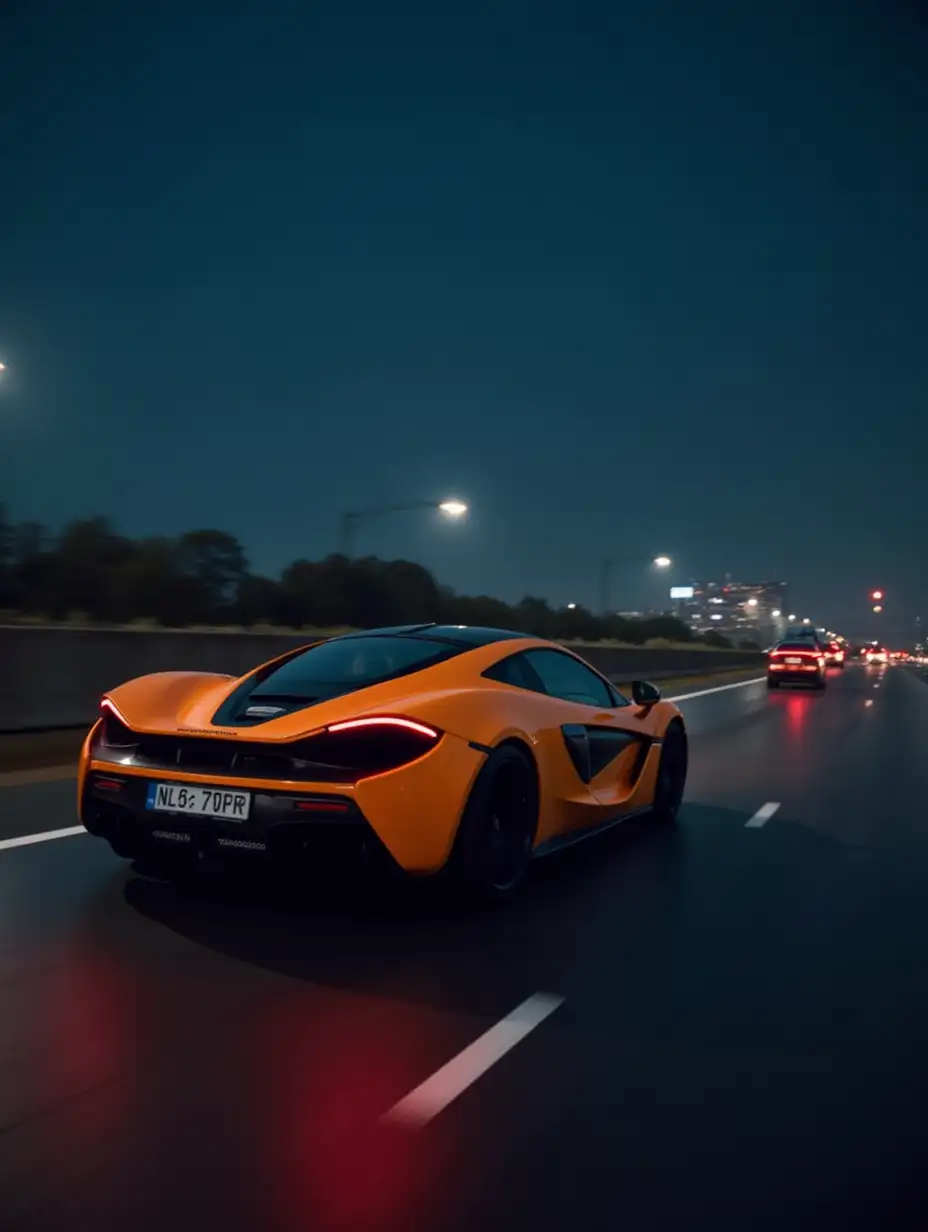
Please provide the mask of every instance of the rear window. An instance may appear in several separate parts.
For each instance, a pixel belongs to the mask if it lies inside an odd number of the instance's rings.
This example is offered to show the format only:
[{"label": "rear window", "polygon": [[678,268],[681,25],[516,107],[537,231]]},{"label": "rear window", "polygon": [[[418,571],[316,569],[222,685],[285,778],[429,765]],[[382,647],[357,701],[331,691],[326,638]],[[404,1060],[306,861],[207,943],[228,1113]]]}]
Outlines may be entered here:
[{"label": "rear window", "polygon": [[815,649],[814,645],[811,645],[809,641],[793,641],[795,642],[782,643],[777,646],[777,650],[784,651],[802,651],[807,653]]},{"label": "rear window", "polygon": [[466,648],[414,637],[373,636],[332,640],[310,648],[269,673],[250,692],[251,700],[269,696],[307,700],[324,700],[421,670],[463,653]]}]

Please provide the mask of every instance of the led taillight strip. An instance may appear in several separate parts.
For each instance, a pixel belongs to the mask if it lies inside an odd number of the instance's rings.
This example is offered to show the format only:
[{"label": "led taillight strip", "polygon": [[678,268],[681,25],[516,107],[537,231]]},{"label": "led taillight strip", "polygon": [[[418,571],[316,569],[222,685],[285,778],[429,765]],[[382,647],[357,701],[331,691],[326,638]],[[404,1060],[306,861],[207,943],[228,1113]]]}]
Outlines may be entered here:
[{"label": "led taillight strip", "polygon": [[434,740],[438,738],[439,733],[434,729],[426,725],[408,719],[395,717],[368,717],[338,722],[329,726],[325,729],[331,733],[335,733],[359,729],[377,727],[388,727],[399,728],[415,732]]},{"label": "led taillight strip", "polygon": [[101,712],[109,712],[121,723],[128,728],[129,724],[116,705],[109,697],[103,697],[100,704]]}]

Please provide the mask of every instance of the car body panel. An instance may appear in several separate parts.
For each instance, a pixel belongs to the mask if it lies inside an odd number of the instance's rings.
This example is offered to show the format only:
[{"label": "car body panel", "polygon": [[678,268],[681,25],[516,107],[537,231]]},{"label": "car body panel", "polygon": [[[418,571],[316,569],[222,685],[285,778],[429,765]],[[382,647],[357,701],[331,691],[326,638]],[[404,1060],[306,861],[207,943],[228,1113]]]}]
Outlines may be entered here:
[{"label": "car body panel", "polygon": [[[516,742],[530,755],[538,774],[539,804],[535,851],[651,806],[654,797],[662,738],[672,720],[682,723],[682,715],[671,702],[601,708],[490,680],[482,674],[508,656],[532,649],[554,649],[573,658],[604,680],[587,662],[567,649],[541,639],[508,636],[506,640],[478,645],[433,666],[333,697],[255,724],[216,726],[212,721],[219,707],[243,682],[269,667],[266,663],[241,678],[194,672],[166,672],[137,678],[110,690],[106,697],[121,720],[135,733],[180,739],[208,737],[212,741],[258,742],[286,750],[288,743],[309,738],[338,723],[390,716],[433,727],[442,734],[434,748],[394,769],[365,775],[354,782],[256,778],[215,771],[205,774],[172,768],[118,764],[95,755],[96,723],[82,749],[78,780],[79,811],[88,793],[88,773],[169,783],[205,783],[257,793],[281,792],[351,801],[398,865],[410,873],[433,873],[447,863],[471,789],[489,753],[504,742]],[[573,761],[564,727],[593,747],[590,775],[585,779]],[[278,664],[303,652],[304,648],[271,661]]]}]

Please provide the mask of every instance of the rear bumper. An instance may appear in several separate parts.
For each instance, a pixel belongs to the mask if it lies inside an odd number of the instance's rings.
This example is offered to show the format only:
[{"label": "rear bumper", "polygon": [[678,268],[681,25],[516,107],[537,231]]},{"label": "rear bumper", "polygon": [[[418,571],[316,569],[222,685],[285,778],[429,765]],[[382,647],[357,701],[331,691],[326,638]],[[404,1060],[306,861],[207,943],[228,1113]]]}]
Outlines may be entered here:
[{"label": "rear bumper", "polygon": [[792,684],[796,683],[817,684],[824,678],[824,674],[819,668],[807,669],[787,669],[780,669],[768,670],[768,679],[777,682]]},{"label": "rear bumper", "polygon": [[[284,866],[309,858],[315,862],[343,855],[354,858],[376,849],[386,850],[398,866],[410,873],[434,873],[448,860],[471,785],[486,756],[459,738],[446,736],[433,752],[406,766],[350,785],[272,783],[198,776],[167,771],[128,771],[114,764],[83,759],[78,778],[78,811],[81,822],[91,834],[107,839],[121,856],[132,859],[172,853],[181,858],[245,859]],[[194,783],[250,793],[251,812],[245,822],[148,809],[148,788],[154,782]]]},{"label": "rear bumper", "polygon": [[91,770],[86,778],[79,804],[80,819],[90,833],[109,840],[118,854],[131,859],[170,855],[187,860],[248,858],[255,862],[286,866],[310,854],[360,856],[376,837],[355,803],[342,797],[265,791],[252,793],[251,814],[247,822],[147,810],[145,803],[150,779]]}]

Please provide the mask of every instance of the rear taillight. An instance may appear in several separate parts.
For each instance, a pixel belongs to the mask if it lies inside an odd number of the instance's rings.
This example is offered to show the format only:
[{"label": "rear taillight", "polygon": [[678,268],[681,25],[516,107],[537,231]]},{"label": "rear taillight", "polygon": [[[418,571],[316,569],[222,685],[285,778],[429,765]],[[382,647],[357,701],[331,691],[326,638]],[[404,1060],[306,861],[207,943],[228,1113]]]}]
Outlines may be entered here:
[{"label": "rear taillight", "polygon": [[433,727],[411,720],[389,716],[349,720],[331,725],[324,731],[285,747],[301,777],[312,778],[315,769],[325,772],[325,776],[348,782],[393,770],[417,760],[436,747],[443,735]]},{"label": "rear taillight", "polygon": [[436,730],[428,726],[409,719],[397,717],[368,717],[343,721],[329,726],[326,730],[331,733],[365,730],[374,733],[378,731],[397,730],[413,732],[430,740],[436,740],[439,734]]},{"label": "rear taillight", "polygon": [[[94,756],[99,756],[102,751],[109,749],[123,757],[139,746],[139,737],[128,725],[123,715],[111,699],[104,697],[100,706],[101,725],[94,742]],[[99,759],[112,760],[104,755]]]}]

